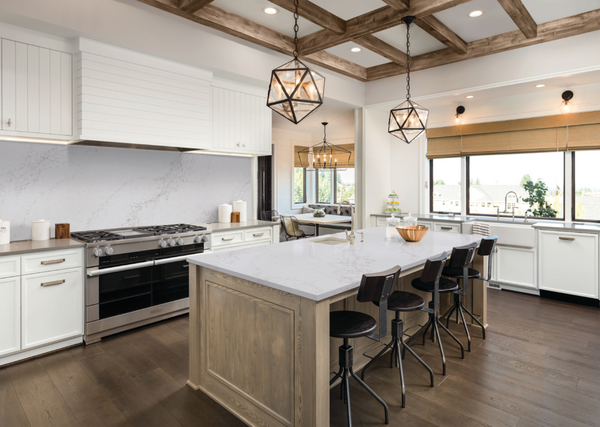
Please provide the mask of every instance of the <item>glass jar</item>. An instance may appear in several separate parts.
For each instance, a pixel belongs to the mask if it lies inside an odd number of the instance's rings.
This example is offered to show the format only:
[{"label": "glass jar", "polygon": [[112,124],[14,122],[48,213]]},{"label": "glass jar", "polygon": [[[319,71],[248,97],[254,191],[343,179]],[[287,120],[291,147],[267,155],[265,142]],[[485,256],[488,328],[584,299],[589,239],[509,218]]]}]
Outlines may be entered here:
[{"label": "glass jar", "polygon": [[391,217],[386,219],[387,226],[386,229],[386,239],[393,239],[395,236],[396,238],[400,235],[396,229],[397,226],[400,225],[400,218],[397,218],[393,216]]},{"label": "glass jar", "polygon": [[404,225],[409,226],[415,226],[417,225],[418,217],[412,213],[408,213],[410,214],[408,216],[404,218]]}]

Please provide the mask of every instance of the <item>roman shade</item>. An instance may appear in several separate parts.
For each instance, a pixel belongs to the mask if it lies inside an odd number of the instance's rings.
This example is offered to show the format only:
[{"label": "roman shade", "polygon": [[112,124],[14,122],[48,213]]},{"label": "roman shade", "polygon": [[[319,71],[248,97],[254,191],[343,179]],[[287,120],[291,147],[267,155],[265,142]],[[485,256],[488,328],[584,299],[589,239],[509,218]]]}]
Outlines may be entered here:
[{"label": "roman shade", "polygon": [[526,153],[592,149],[600,149],[600,111],[573,114],[497,122],[493,122],[443,128],[427,129],[428,142],[427,158],[431,159],[438,158],[482,155]]},{"label": "roman shade", "polygon": [[[350,151],[351,154],[348,162],[348,154],[338,155],[337,159],[339,168],[355,168],[355,155],[354,144],[333,144],[336,146],[344,149]],[[309,163],[308,153],[305,153],[300,152],[309,148],[305,146],[294,146],[294,167],[299,168],[306,167]]]}]

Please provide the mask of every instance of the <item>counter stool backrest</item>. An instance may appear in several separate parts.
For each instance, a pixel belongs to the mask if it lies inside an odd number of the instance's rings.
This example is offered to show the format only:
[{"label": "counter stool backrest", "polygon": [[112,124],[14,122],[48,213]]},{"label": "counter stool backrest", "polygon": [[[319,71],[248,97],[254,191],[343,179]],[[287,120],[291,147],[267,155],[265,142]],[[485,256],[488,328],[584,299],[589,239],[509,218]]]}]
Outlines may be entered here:
[{"label": "counter stool backrest", "polygon": [[474,243],[458,247],[453,248],[452,253],[450,259],[448,263],[448,267],[453,268],[467,268],[473,261],[478,244],[478,242],[474,242]]},{"label": "counter stool backrest", "polygon": [[389,270],[381,272],[368,274],[363,274],[357,297],[358,302],[377,302],[379,306],[379,334],[370,334],[369,338],[379,341],[387,336],[387,302],[390,295],[396,288],[401,270],[401,266],[396,266]]},{"label": "counter stool backrest", "polygon": [[492,267],[493,269],[492,262],[493,258],[491,255],[494,251],[498,239],[498,235],[493,236],[488,238],[482,238],[477,254],[480,256],[487,256],[488,266],[487,277],[480,279],[488,281],[492,278]]},{"label": "counter stool backrest", "polygon": [[443,254],[436,258],[432,258],[427,260],[421,275],[421,281],[425,283],[431,283],[438,282],[439,287],[439,280],[441,276],[448,255],[445,251]]}]

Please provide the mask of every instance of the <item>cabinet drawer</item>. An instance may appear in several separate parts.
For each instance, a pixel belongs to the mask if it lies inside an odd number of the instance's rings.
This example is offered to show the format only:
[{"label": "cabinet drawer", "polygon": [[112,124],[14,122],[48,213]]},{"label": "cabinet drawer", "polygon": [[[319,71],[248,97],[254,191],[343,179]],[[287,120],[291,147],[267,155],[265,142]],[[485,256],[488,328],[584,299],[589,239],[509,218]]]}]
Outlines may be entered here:
[{"label": "cabinet drawer", "polygon": [[77,336],[83,334],[83,311],[84,307],[83,294],[83,268],[76,268],[67,270],[31,275],[22,277],[22,347],[25,349]]},{"label": "cabinet drawer", "polygon": [[453,233],[460,233],[460,226],[455,224],[434,223],[434,231],[448,232]]},{"label": "cabinet drawer", "polygon": [[47,272],[78,267],[82,266],[83,251],[80,249],[72,249],[70,250],[66,250],[43,252],[26,255],[22,256],[22,273],[23,275],[36,273]]},{"label": "cabinet drawer", "polygon": [[20,277],[14,277],[12,278],[0,279],[0,356],[19,351],[21,348],[21,340],[20,333],[21,325],[20,318],[21,294]]},{"label": "cabinet drawer", "polygon": [[218,247],[227,246],[238,244],[244,242],[244,230],[239,231],[223,233],[213,233],[212,240],[212,248]]},{"label": "cabinet drawer", "polygon": [[0,257],[0,278],[4,278],[18,276],[21,274],[21,256],[7,256],[5,257]]},{"label": "cabinet drawer", "polygon": [[257,241],[268,240],[268,241],[272,240],[272,227],[265,227],[265,228],[246,230],[245,233],[245,242],[252,242]]},{"label": "cabinet drawer", "polygon": [[386,227],[387,225],[386,218],[378,217],[376,219],[376,226],[379,227]]},{"label": "cabinet drawer", "polygon": [[431,230],[433,229],[433,223],[429,222],[422,221],[418,221],[417,224],[417,225],[429,227],[428,228]]}]

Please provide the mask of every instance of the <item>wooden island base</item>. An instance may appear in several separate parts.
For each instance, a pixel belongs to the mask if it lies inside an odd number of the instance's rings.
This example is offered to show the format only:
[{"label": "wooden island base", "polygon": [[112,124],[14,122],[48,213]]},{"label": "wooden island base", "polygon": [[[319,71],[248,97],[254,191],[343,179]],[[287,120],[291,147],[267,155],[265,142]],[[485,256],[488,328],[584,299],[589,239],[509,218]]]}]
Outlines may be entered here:
[{"label": "wooden island base", "polygon": [[[378,318],[377,308],[372,304],[357,303],[355,296],[357,289],[318,302],[190,263],[190,378],[187,384],[203,391],[250,426],[289,426],[317,427],[329,425],[329,385],[330,373],[338,370],[338,350],[342,340],[329,338],[329,312],[335,310],[359,310]],[[487,325],[487,289],[484,282],[476,281],[472,283],[470,295],[465,300],[465,305]],[[378,343],[368,338],[350,340],[354,350],[354,367],[357,372],[370,360],[362,354]],[[419,294],[428,302],[431,296],[410,287],[410,281],[420,274],[420,267],[402,272],[399,288]],[[427,313],[413,312],[404,317],[405,329],[427,322]],[[448,295],[442,298],[443,306],[449,307],[452,297]],[[476,259],[474,267],[483,271],[482,259]],[[438,376],[439,367],[432,367]],[[389,342],[390,336],[382,342]],[[466,342],[463,335],[461,341]]]}]

